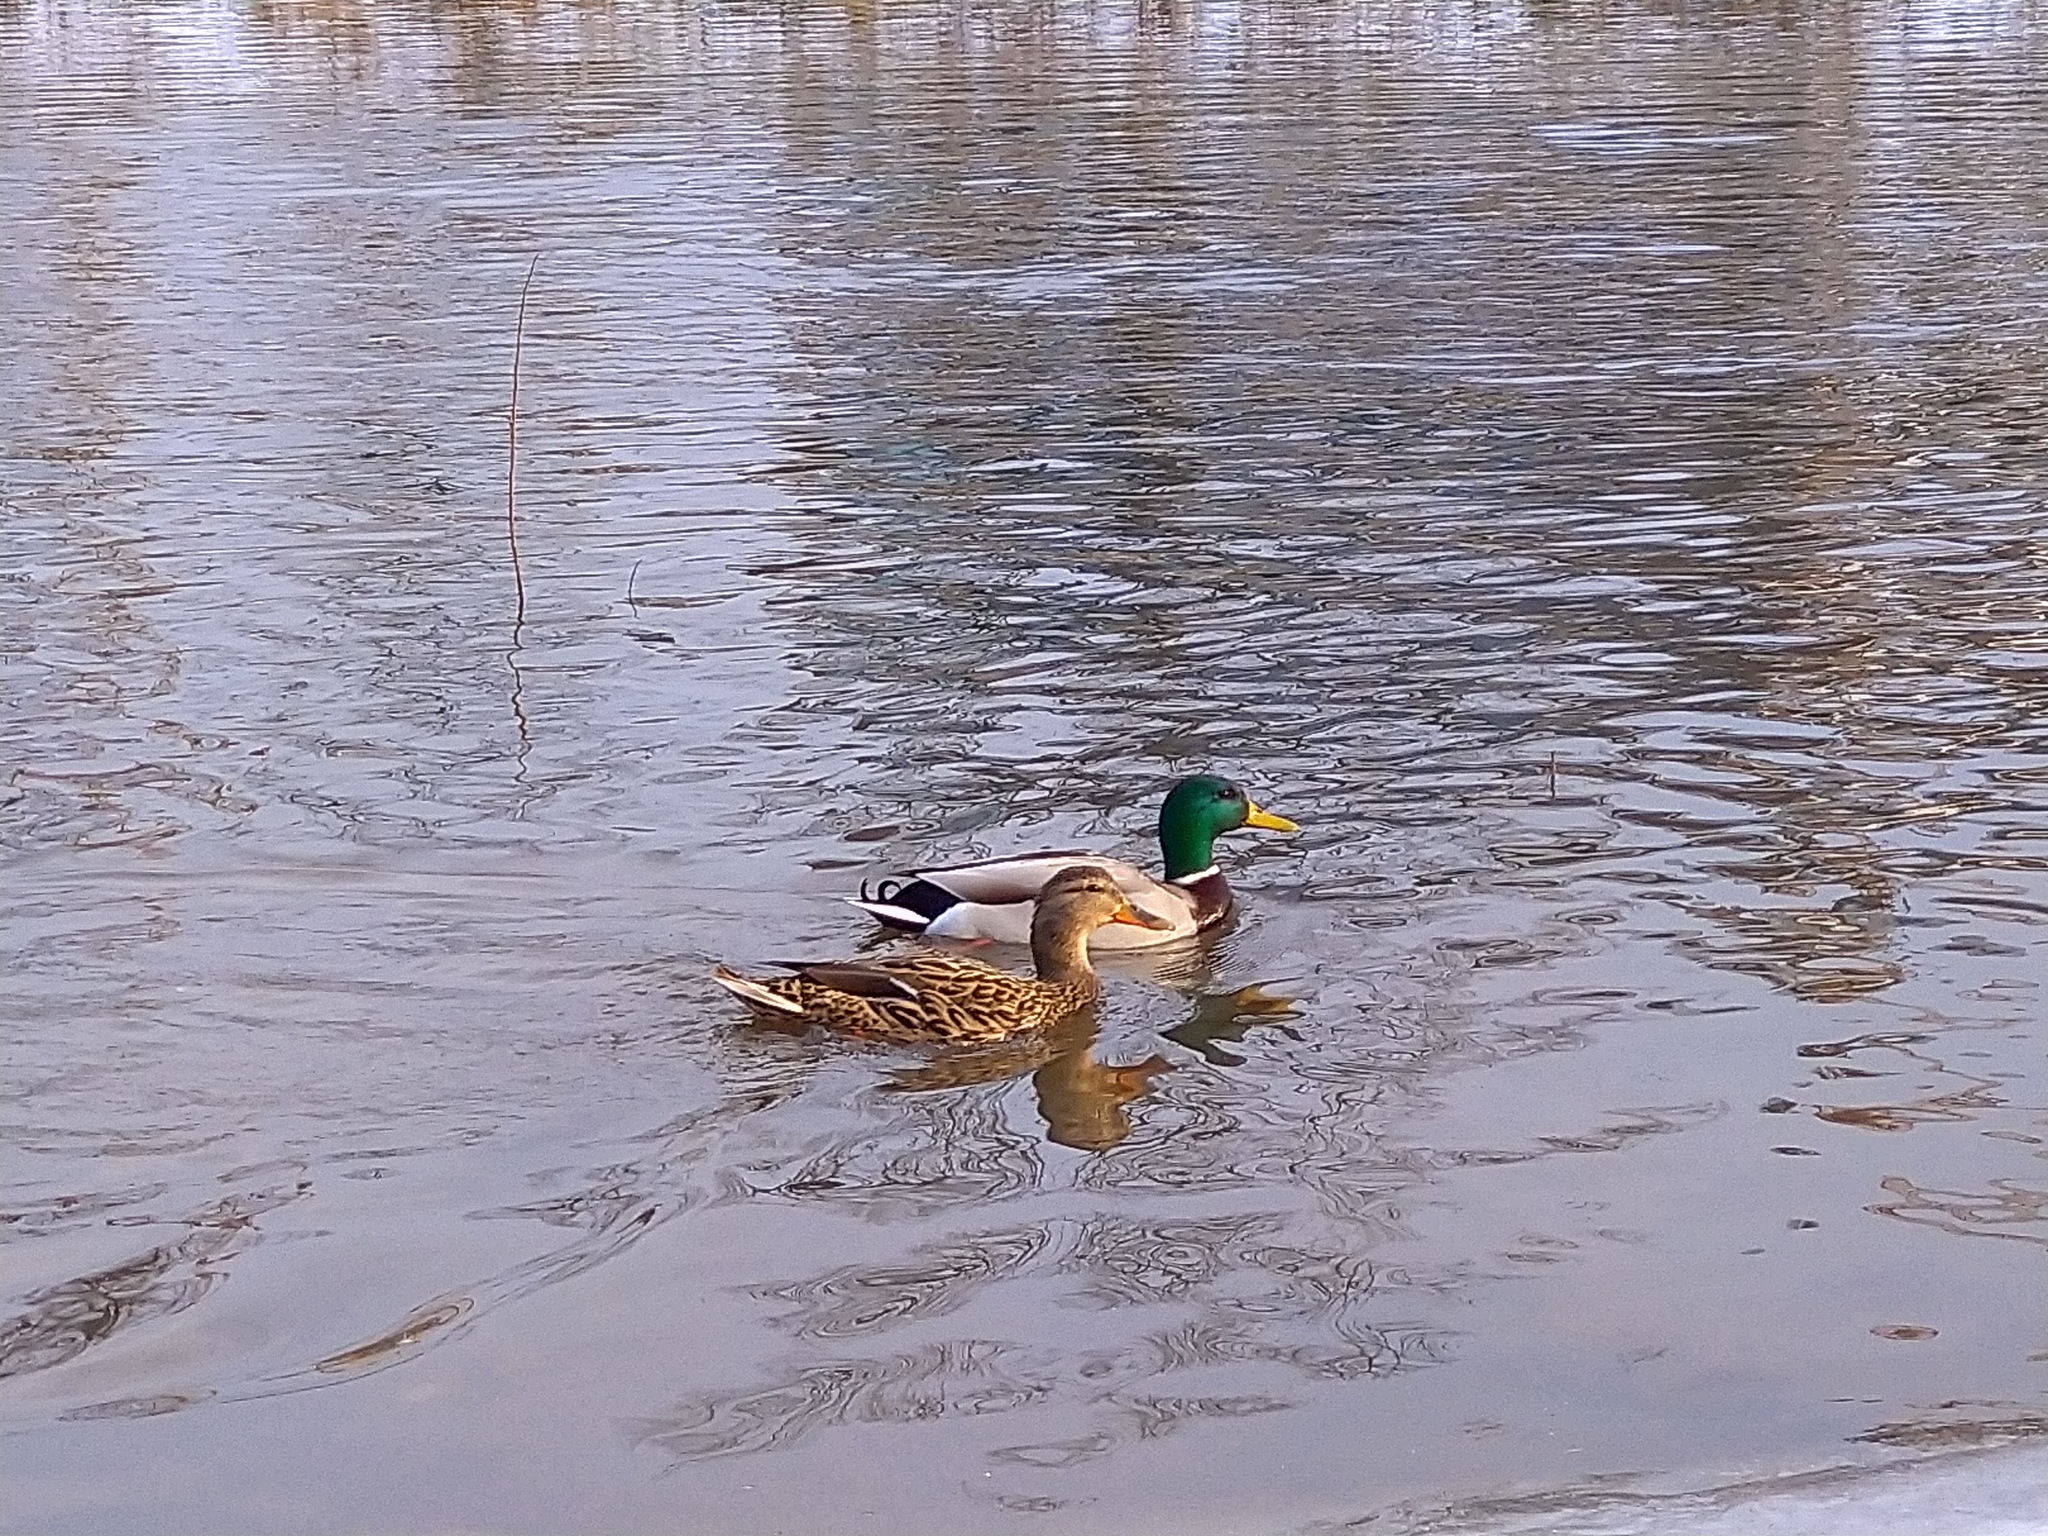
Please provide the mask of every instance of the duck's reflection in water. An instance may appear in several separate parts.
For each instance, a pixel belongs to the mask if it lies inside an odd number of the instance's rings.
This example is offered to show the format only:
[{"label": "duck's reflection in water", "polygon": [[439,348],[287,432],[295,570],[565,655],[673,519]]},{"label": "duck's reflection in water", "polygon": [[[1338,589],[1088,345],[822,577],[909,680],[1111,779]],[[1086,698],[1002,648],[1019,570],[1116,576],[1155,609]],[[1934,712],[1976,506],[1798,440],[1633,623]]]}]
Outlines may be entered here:
[{"label": "duck's reflection in water", "polygon": [[1030,1073],[1048,1141],[1082,1150],[1104,1150],[1126,1139],[1133,1127],[1125,1106],[1148,1094],[1152,1080],[1174,1066],[1157,1053],[1134,1065],[1108,1065],[1095,1058],[1102,1020],[1093,1007],[1038,1035],[976,1050],[950,1052],[927,1063],[892,1074],[885,1091],[896,1093],[935,1092],[1000,1081]]},{"label": "duck's reflection in water", "polygon": [[1039,1112],[1045,1123],[1048,1141],[1084,1151],[1103,1151],[1118,1144],[1131,1134],[1132,1122],[1126,1106],[1149,1095],[1153,1079],[1173,1069],[1173,1063],[1156,1053],[1137,1063],[1123,1066],[1107,1065],[1097,1060],[1093,1052],[1094,1030],[1078,1047],[1058,1052],[1034,1073],[1033,1082]]},{"label": "duck's reflection in water", "polygon": [[1200,1054],[1211,1065],[1230,1067],[1243,1065],[1246,1057],[1223,1048],[1218,1042],[1242,1043],[1250,1030],[1257,1027],[1276,1027],[1293,1040],[1300,1037],[1284,1020],[1300,1017],[1296,999],[1264,991],[1258,983],[1225,993],[1191,992],[1192,1009],[1186,1020],[1165,1032],[1165,1038]]},{"label": "duck's reflection in water", "polygon": [[[884,1089],[893,1093],[940,1092],[1031,1074],[1039,1112],[1050,1142],[1085,1151],[1104,1151],[1129,1137],[1134,1125],[1126,1107],[1149,1096],[1155,1079],[1175,1069],[1174,1063],[1158,1052],[1127,1066],[1105,1063],[1096,1056],[1102,1026],[1099,1008],[1089,1008],[1044,1033],[990,1047],[949,1052],[926,1063],[893,1073]],[[1224,994],[1186,990],[1193,1006],[1187,1020],[1165,1032],[1166,1038],[1197,1052],[1213,1065],[1239,1066],[1245,1058],[1220,1048],[1218,1041],[1241,1042],[1249,1029],[1296,1016],[1295,1001],[1248,986]]]}]

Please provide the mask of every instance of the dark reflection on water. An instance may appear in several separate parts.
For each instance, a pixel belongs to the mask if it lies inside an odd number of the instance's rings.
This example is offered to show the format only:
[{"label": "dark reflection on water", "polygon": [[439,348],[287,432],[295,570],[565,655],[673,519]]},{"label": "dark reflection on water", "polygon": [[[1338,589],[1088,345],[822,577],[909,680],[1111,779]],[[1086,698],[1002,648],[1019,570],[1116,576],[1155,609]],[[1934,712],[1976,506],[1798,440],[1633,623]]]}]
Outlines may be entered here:
[{"label": "dark reflection on water", "polygon": [[678,1461],[787,1447],[822,1428],[847,1422],[991,1414],[1050,1405],[1088,1432],[1056,1443],[1001,1445],[990,1458],[1035,1467],[1066,1466],[1107,1454],[1128,1438],[1153,1439],[1193,1420],[1281,1411],[1295,1403],[1269,1395],[1183,1396],[1134,1389],[1177,1372],[1268,1363],[1326,1380],[1355,1380],[1431,1363],[1443,1345],[1421,1332],[1375,1325],[1366,1316],[1376,1288],[1373,1265],[1345,1253],[1306,1251],[1281,1240],[1282,1219],[1259,1215],[1206,1221],[1145,1223],[1102,1218],[975,1234],[972,1241],[913,1251],[908,1264],[836,1270],[796,1285],[755,1291],[761,1300],[786,1306],[776,1325],[804,1339],[852,1338],[951,1313],[990,1285],[1066,1275],[1070,1304],[1091,1309],[1180,1305],[1171,1322],[1138,1332],[1120,1347],[1079,1352],[1028,1351],[984,1340],[960,1339],[884,1359],[844,1356],[800,1367],[790,1380],[766,1389],[696,1401],[645,1427],[647,1440]]},{"label": "dark reflection on water", "polygon": [[[2043,1214],[2040,1004],[2048,950],[2048,649],[2042,631],[2048,60],[2026,7],[1129,6],[268,4],[242,12],[0,5],[0,823],[8,981],[5,1398],[21,1517],[46,1528],[263,1526],[798,1528],[1280,1528],[1653,1477],[1684,1486],[2031,1435]],[[1305,831],[1223,845],[1244,921],[1202,953],[1114,962],[1103,1009],[1048,1039],[935,1057],[749,1029],[700,982],[707,962],[866,943],[838,896],[903,866],[1082,840],[1142,855],[1163,785],[1195,766],[1231,771]],[[530,606],[517,633],[502,519],[504,392],[519,279],[539,251],[522,380],[521,533]],[[232,1443],[239,1484],[200,1486]]]},{"label": "dark reflection on water", "polygon": [[[295,1190],[268,1190],[251,1196],[225,1200],[180,1221],[191,1233],[175,1242],[155,1246],[114,1266],[28,1293],[24,1309],[0,1326],[0,1378],[60,1366],[120,1331],[164,1318],[199,1302],[226,1272],[226,1260],[247,1241],[258,1216],[306,1192],[303,1184]],[[149,1218],[140,1217],[108,1224],[155,1225]]]}]

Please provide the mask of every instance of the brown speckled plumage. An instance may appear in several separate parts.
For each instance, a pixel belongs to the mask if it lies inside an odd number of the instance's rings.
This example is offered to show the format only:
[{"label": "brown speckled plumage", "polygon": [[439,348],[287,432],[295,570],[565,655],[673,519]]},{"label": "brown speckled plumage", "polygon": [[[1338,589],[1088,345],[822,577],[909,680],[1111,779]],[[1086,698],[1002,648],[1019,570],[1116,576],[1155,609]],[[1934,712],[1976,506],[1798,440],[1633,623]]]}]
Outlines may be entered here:
[{"label": "brown speckled plumage", "polygon": [[719,966],[712,979],[742,998],[758,1015],[784,1023],[807,1022],[869,1038],[899,1042],[955,1044],[984,1043],[1048,1027],[1084,1008],[1099,995],[1100,984],[1087,958],[1087,934],[1108,921],[1153,926],[1162,920],[1135,912],[1113,882],[1097,868],[1080,866],[1062,872],[1044,886],[1033,918],[1032,945],[1037,977],[1027,979],[974,959],[930,953],[868,961],[784,965],[793,975],[768,978],[748,977]]},{"label": "brown speckled plumage", "polygon": [[[803,969],[788,977],[745,978],[793,1004],[806,1021],[870,1038],[906,1042],[982,1043],[1049,1026],[1075,1013],[1097,997],[1100,986],[1095,981],[1048,984],[1013,974],[975,960],[939,954],[867,962],[863,969],[906,985],[915,996],[866,996],[815,980]],[[772,1017],[795,1017],[748,1000],[750,1006]],[[729,980],[733,972],[714,971],[714,979]]]}]

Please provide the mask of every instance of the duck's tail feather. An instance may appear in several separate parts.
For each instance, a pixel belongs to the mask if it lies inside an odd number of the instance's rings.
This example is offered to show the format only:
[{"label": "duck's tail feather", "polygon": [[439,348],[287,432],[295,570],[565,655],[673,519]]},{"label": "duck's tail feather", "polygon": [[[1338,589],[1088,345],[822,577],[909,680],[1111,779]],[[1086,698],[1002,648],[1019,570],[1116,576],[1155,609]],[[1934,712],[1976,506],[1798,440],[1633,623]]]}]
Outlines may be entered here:
[{"label": "duck's tail feather", "polygon": [[780,995],[761,983],[719,964],[710,973],[712,980],[753,1007],[781,1015],[801,1015],[804,1011],[799,1004]]},{"label": "duck's tail feather", "polygon": [[891,879],[881,880],[871,893],[865,880],[858,898],[846,898],[851,903],[887,926],[904,932],[923,933],[960,902],[961,897],[925,878]]},{"label": "duck's tail feather", "polygon": [[887,927],[909,933],[923,933],[929,926],[931,919],[925,915],[909,908],[883,901],[854,898],[843,898],[851,905],[865,912]]}]

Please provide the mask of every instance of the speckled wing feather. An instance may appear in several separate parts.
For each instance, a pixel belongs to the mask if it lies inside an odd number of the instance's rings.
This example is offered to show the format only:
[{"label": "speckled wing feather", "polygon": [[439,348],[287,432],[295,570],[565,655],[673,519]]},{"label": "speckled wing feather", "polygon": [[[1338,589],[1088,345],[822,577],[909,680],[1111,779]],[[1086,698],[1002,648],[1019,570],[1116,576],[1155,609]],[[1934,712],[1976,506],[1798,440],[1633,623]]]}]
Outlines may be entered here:
[{"label": "speckled wing feather", "polygon": [[773,960],[761,963],[793,972],[802,978],[828,989],[866,998],[895,998],[915,1002],[921,996],[913,984],[892,972],[883,964],[855,962],[805,962]]}]

